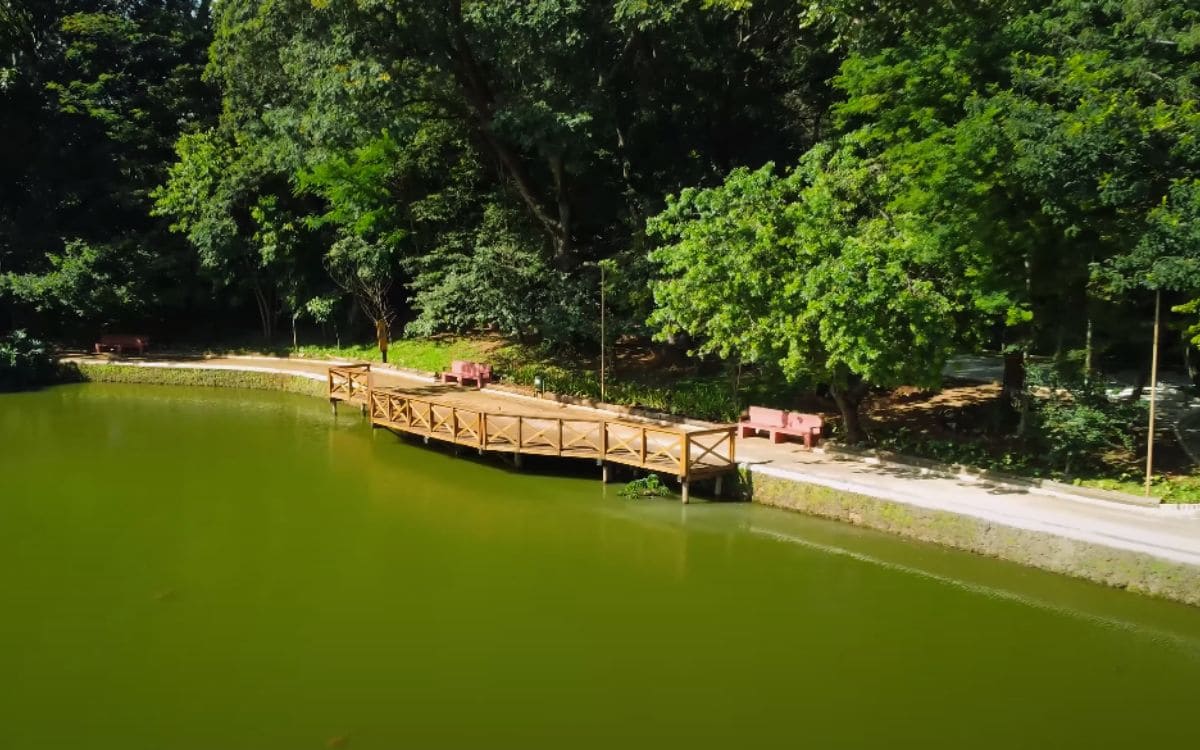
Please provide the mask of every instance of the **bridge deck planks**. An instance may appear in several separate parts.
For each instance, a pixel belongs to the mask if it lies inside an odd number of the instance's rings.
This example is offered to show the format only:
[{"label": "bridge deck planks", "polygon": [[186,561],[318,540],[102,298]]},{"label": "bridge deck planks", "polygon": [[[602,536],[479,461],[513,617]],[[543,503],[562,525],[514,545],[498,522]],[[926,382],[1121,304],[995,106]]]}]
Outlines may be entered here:
[{"label": "bridge deck planks", "polygon": [[348,402],[364,406],[374,426],[485,451],[599,460],[675,475],[682,481],[719,476],[735,470],[735,426],[703,430],[687,430],[625,419],[582,418],[513,413],[498,405],[495,410],[465,407],[436,394],[414,393],[400,387],[374,387],[369,364],[329,367],[328,396],[331,402]]}]

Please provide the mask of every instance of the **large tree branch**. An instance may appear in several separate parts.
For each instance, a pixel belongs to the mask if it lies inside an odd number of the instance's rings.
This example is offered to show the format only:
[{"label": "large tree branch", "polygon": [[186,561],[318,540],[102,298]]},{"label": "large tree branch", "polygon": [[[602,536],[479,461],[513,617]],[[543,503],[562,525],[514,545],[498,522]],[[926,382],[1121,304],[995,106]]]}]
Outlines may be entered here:
[{"label": "large tree branch", "polygon": [[494,97],[481,66],[463,29],[460,0],[450,2],[450,43],[453,73],[475,120],[481,137],[508,175],[519,194],[535,218],[551,236],[557,247],[565,246],[568,235],[567,227],[551,215],[538,196],[538,192],[519,154],[495,134],[492,125],[494,110]]},{"label": "large tree branch", "polygon": [[634,30],[627,39],[621,51],[610,67],[604,72],[600,76],[598,80],[598,88],[602,89],[606,87],[611,81],[632,58],[636,49],[637,44],[641,37],[638,31]]}]

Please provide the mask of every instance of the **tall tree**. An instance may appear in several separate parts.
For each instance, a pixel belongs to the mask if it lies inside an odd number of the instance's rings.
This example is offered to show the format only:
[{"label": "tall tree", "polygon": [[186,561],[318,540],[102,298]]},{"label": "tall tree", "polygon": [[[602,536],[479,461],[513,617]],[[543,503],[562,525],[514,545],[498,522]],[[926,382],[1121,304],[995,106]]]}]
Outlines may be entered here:
[{"label": "tall tree", "polygon": [[22,319],[41,312],[41,324],[59,332],[129,318],[149,308],[175,304],[174,286],[163,279],[178,276],[183,255],[165,231],[165,224],[149,217],[150,191],[162,179],[177,136],[204,122],[211,112],[210,98],[199,77],[208,39],[207,3],[178,0],[119,2],[112,0],[41,2],[6,0],[0,7],[5,32],[0,73],[0,159],[7,178],[0,187],[0,295]]}]

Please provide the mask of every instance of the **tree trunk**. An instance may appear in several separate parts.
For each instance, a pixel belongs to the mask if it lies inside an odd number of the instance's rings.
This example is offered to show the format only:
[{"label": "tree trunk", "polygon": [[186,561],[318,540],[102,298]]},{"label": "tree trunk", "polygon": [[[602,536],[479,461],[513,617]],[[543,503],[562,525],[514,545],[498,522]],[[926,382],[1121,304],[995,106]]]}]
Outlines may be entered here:
[{"label": "tree trunk", "polygon": [[262,287],[256,280],[253,289],[256,303],[260,318],[260,322],[265,343],[270,345],[272,341],[273,327],[272,314],[267,296]]},{"label": "tree trunk", "polygon": [[1128,398],[1129,402],[1137,402],[1141,400],[1144,394],[1149,378],[1149,373],[1144,370],[1139,370],[1136,376],[1134,385]]},{"label": "tree trunk", "polygon": [[1021,351],[1004,353],[1003,362],[1003,373],[1002,390],[1004,396],[1015,404],[1025,391],[1026,368],[1025,357],[1025,351]]},{"label": "tree trunk", "polygon": [[549,159],[549,166],[552,175],[555,193],[555,201],[558,213],[557,223],[561,231],[554,239],[556,266],[561,270],[567,270],[569,266],[569,259],[572,251],[571,242],[571,225],[572,221],[570,200],[568,195],[566,175],[564,161],[562,155],[555,155]]},{"label": "tree trunk", "polygon": [[863,442],[865,435],[860,410],[864,394],[863,389],[854,386],[846,387],[832,384],[830,391],[842,417],[845,435],[845,439],[848,444],[857,444]]},{"label": "tree trunk", "polygon": [[1086,320],[1085,341],[1085,355],[1083,369],[1083,377],[1085,383],[1090,383],[1093,372],[1093,358],[1094,354],[1093,343],[1093,320],[1089,312]]},{"label": "tree trunk", "polygon": [[493,154],[533,216],[543,227],[553,242],[557,254],[565,254],[570,245],[570,228],[561,223],[562,204],[559,205],[560,219],[553,217],[545,206],[524,160],[511,145],[501,139],[493,129],[495,96],[489,85],[484,67],[480,64],[467,37],[463,24],[461,0],[451,0],[449,11],[450,53],[454,62],[452,72],[463,94],[471,115],[478,127],[478,134],[486,148]]}]

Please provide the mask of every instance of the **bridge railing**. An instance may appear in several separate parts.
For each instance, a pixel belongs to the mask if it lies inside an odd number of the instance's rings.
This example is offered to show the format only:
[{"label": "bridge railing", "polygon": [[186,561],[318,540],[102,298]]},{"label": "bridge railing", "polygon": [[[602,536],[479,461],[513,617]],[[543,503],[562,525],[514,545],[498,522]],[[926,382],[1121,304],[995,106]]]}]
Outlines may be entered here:
[{"label": "bridge railing", "polygon": [[355,403],[367,403],[371,389],[372,382],[369,362],[329,367],[327,383],[328,398],[332,401],[345,401]]},{"label": "bridge railing", "polygon": [[483,450],[597,459],[668,473],[684,479],[724,473],[735,467],[734,426],[695,431],[631,421],[493,413],[414,396],[395,388],[374,388],[370,393],[368,407],[371,420],[377,425]]}]

